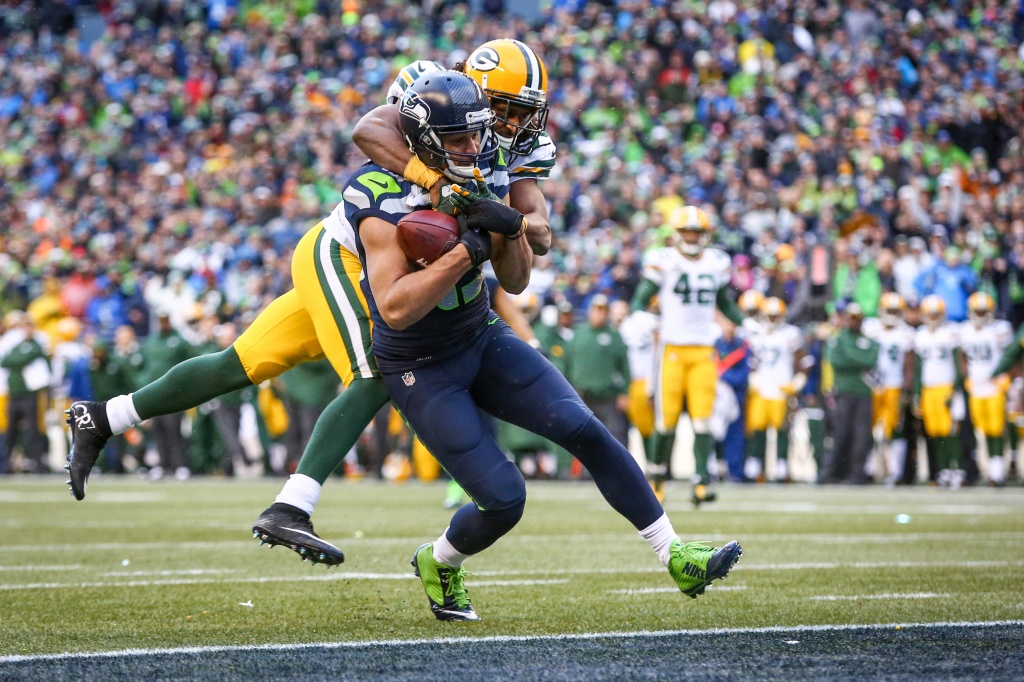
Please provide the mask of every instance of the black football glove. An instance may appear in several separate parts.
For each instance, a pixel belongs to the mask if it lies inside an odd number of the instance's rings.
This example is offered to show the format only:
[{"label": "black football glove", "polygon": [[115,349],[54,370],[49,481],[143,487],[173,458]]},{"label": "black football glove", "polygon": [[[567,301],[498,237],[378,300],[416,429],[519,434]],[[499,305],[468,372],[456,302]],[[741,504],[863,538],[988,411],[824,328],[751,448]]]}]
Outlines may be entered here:
[{"label": "black football glove", "polygon": [[467,217],[467,226],[471,229],[478,229],[501,234],[510,239],[518,239],[525,232],[525,218],[520,212],[501,201],[489,188],[479,170],[475,170],[477,191],[472,192],[458,185],[451,185],[451,202]]},{"label": "black football glove", "polygon": [[[479,266],[490,258],[491,252],[491,240],[489,232],[473,229],[465,229],[459,241],[466,246],[474,266]],[[464,220],[460,220],[460,225],[465,225]]]}]

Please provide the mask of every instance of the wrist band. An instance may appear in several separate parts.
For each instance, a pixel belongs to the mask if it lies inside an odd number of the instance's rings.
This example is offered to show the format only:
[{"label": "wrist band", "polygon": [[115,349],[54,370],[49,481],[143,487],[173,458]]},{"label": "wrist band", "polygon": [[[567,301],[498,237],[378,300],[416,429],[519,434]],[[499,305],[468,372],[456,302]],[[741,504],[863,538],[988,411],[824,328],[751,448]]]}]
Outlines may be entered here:
[{"label": "wrist band", "polygon": [[523,215],[521,228],[515,234],[510,236],[506,235],[506,239],[511,240],[516,240],[523,236],[528,228],[528,222],[527,218]]},{"label": "wrist band", "polygon": [[419,157],[414,155],[407,165],[403,172],[403,177],[408,180],[426,189],[428,189],[439,180],[443,177],[438,171],[428,168]]}]

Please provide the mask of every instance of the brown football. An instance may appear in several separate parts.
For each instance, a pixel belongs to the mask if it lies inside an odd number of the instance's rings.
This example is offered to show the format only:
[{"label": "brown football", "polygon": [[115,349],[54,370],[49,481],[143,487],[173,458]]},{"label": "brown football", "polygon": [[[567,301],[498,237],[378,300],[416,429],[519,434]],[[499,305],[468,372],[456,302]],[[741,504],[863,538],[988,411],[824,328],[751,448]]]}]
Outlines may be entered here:
[{"label": "brown football", "polygon": [[457,221],[453,216],[434,210],[417,210],[405,215],[397,223],[399,244],[408,258],[424,268],[452,249],[457,244],[460,237],[460,229]]}]

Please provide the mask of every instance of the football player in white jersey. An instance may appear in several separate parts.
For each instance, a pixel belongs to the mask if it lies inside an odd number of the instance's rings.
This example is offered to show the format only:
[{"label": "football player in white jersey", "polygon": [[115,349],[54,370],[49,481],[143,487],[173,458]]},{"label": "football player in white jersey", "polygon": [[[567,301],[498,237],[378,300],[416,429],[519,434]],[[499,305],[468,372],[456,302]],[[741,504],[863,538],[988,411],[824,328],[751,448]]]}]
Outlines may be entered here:
[{"label": "football player in white jersey", "polygon": [[761,306],[761,329],[747,339],[752,355],[752,364],[756,369],[750,374],[750,395],[748,399],[747,422],[748,445],[745,475],[752,479],[759,479],[764,467],[768,427],[775,430],[777,442],[776,480],[785,481],[789,479],[788,463],[789,403],[806,384],[806,375],[802,370],[804,339],[799,329],[785,322],[786,305],[780,298],[772,297],[764,300]]},{"label": "football player in white jersey", "polygon": [[685,402],[694,430],[694,456],[696,464],[692,500],[695,505],[714,500],[715,494],[709,487],[707,463],[715,443],[710,429],[717,379],[714,344],[721,329],[715,324],[715,310],[719,310],[734,324],[742,324],[742,314],[728,293],[731,261],[723,251],[708,247],[713,236],[710,218],[704,210],[695,206],[682,206],[671,213],[670,223],[674,229],[673,245],[649,251],[644,258],[641,282],[636,291],[631,306],[634,311],[646,309],[652,297],[657,294],[661,315],[658,364],[655,380],[655,432],[651,458],[648,463],[648,473],[656,493],[662,494],[677,427]]},{"label": "football player in white jersey", "polygon": [[[624,319],[619,328],[620,335],[627,348],[631,381],[628,393],[628,404],[626,415],[630,424],[636,428],[643,440],[645,456],[648,460],[652,457],[653,447],[652,437],[655,423],[652,399],[653,393],[653,376],[656,363],[657,336],[660,321],[656,312],[656,299],[651,302],[651,310],[634,311]],[[660,502],[664,500],[656,490]]]},{"label": "football player in white jersey", "polygon": [[909,393],[913,377],[913,356],[914,330],[901,318],[906,305],[899,294],[891,292],[882,295],[879,304],[879,317],[865,320],[861,329],[865,335],[879,342],[880,348],[876,370],[878,383],[874,390],[873,413],[873,424],[879,453],[885,458],[887,485],[893,485],[902,477],[907,449],[907,442],[900,427],[900,417],[903,411],[903,397]]},{"label": "football player in white jersey", "polygon": [[935,441],[939,473],[937,479],[940,486],[958,488],[964,479],[966,473],[959,469],[960,451],[959,439],[954,435],[954,422],[951,409],[955,391],[961,380],[959,373],[959,346],[957,325],[946,323],[946,305],[938,295],[928,295],[921,301],[920,309],[924,325],[915,333],[914,350],[917,357],[914,384],[914,409],[922,418],[927,439]]},{"label": "football player in white jersey", "polygon": [[966,370],[965,389],[970,397],[968,403],[974,428],[984,435],[988,456],[990,481],[999,486],[1006,480],[1003,454],[1003,437],[1006,425],[1006,395],[1009,388],[1009,380],[1004,374],[993,379],[993,373],[1006,348],[1013,342],[1014,334],[1009,322],[994,319],[995,301],[988,293],[976,292],[968,298],[968,321],[961,324],[959,330],[959,341]]},{"label": "football player in white jersey", "polygon": [[[517,40],[501,39],[487,42],[475,49],[464,62],[454,67],[472,77],[485,91],[497,116],[493,130],[508,170],[510,184],[509,203],[525,216],[526,236],[535,254],[542,255],[550,249],[551,237],[547,205],[538,183],[548,177],[555,165],[556,147],[545,131],[548,113],[547,98],[548,79],[545,64],[530,47]],[[429,168],[410,151],[400,129],[399,107],[395,103],[411,82],[421,75],[442,68],[434,62],[417,61],[402,70],[388,91],[387,103],[366,114],[353,129],[353,140],[373,162],[430,191],[432,203],[442,210],[451,211],[444,199],[448,182],[434,169]],[[474,194],[478,188],[459,180],[460,193]]]}]

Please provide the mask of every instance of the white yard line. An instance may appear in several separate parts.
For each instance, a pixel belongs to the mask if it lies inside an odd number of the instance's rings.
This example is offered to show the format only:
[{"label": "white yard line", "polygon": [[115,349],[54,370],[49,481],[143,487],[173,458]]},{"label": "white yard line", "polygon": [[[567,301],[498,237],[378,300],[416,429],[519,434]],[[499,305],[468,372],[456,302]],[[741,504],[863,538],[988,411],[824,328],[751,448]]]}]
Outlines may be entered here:
[{"label": "white yard line", "polygon": [[[226,579],[210,578],[173,578],[149,580],[141,580],[82,582],[46,582],[19,584],[0,584],[0,591],[36,589],[100,588],[109,587],[146,587],[166,585],[282,583],[325,582],[344,580],[406,580],[416,578],[412,573],[332,572],[317,575],[297,576],[245,576]],[[860,569],[957,567],[966,568],[994,568],[1024,565],[1024,561],[994,561],[901,562],[809,563],[777,564],[737,564],[735,571],[782,571]],[[473,571],[473,577],[505,579],[509,576],[558,575],[652,574],[666,572],[662,566],[626,567],[616,568],[523,570]],[[466,582],[471,585],[485,583],[471,579]],[[530,584],[548,584],[543,581],[537,581]],[[200,571],[204,569],[186,569]]]},{"label": "white yard line", "polygon": [[[930,541],[940,542],[957,541],[1003,541],[1008,542],[1024,540],[1024,532],[1000,531],[976,533],[964,532],[905,532],[896,531],[892,533],[832,534],[770,533],[752,534],[735,534],[740,543],[757,542],[781,542],[790,541],[837,545],[885,544]],[[50,552],[140,550],[167,550],[169,542],[149,542],[100,543],[20,545],[0,546],[0,553],[21,552]],[[324,536],[340,545],[363,546],[391,546],[414,545],[423,541],[422,536],[412,537],[353,538],[340,535]],[[173,542],[174,549],[210,549],[244,547],[254,547],[259,544],[251,539],[244,540]],[[550,542],[564,543],[564,535],[515,534],[503,539],[504,544]],[[610,533],[580,533],[577,537],[592,540],[620,541],[636,538],[634,534]],[[696,539],[713,543],[734,538],[712,532]]]},{"label": "white yard line", "polygon": [[857,595],[823,595],[806,597],[805,600],[818,601],[847,601],[870,600],[892,600],[915,599],[947,598],[951,595],[947,593],[929,593],[923,592],[921,593],[889,594]]},{"label": "white yard line", "polygon": [[510,643],[556,641],[581,641],[601,639],[633,639],[657,637],[730,635],[739,634],[775,634],[866,630],[962,628],[982,628],[1012,626],[1024,626],[1024,620],[982,622],[958,622],[816,625],[780,626],[652,631],[612,632],[545,635],[467,637],[406,640],[378,640],[370,641],[186,647],[176,648],[128,649],[111,651],[51,654],[0,656],[0,664],[36,661],[49,661],[90,658],[123,658],[160,655],[189,655],[228,652],[279,652],[315,649],[351,649],[375,647],[448,646],[465,644]]},{"label": "white yard line", "polygon": [[[672,587],[659,587],[657,588],[633,588],[627,589],[607,590],[606,592],[610,594],[635,595],[671,593],[678,593],[678,588]],[[742,591],[747,589],[747,585],[722,585],[715,583],[705,588],[709,591],[719,592],[724,591]]]},{"label": "white yard line", "polygon": [[17,566],[0,566],[0,572],[36,572],[59,571],[67,571],[78,570],[83,567],[79,564],[65,564],[63,565],[39,565]]}]

